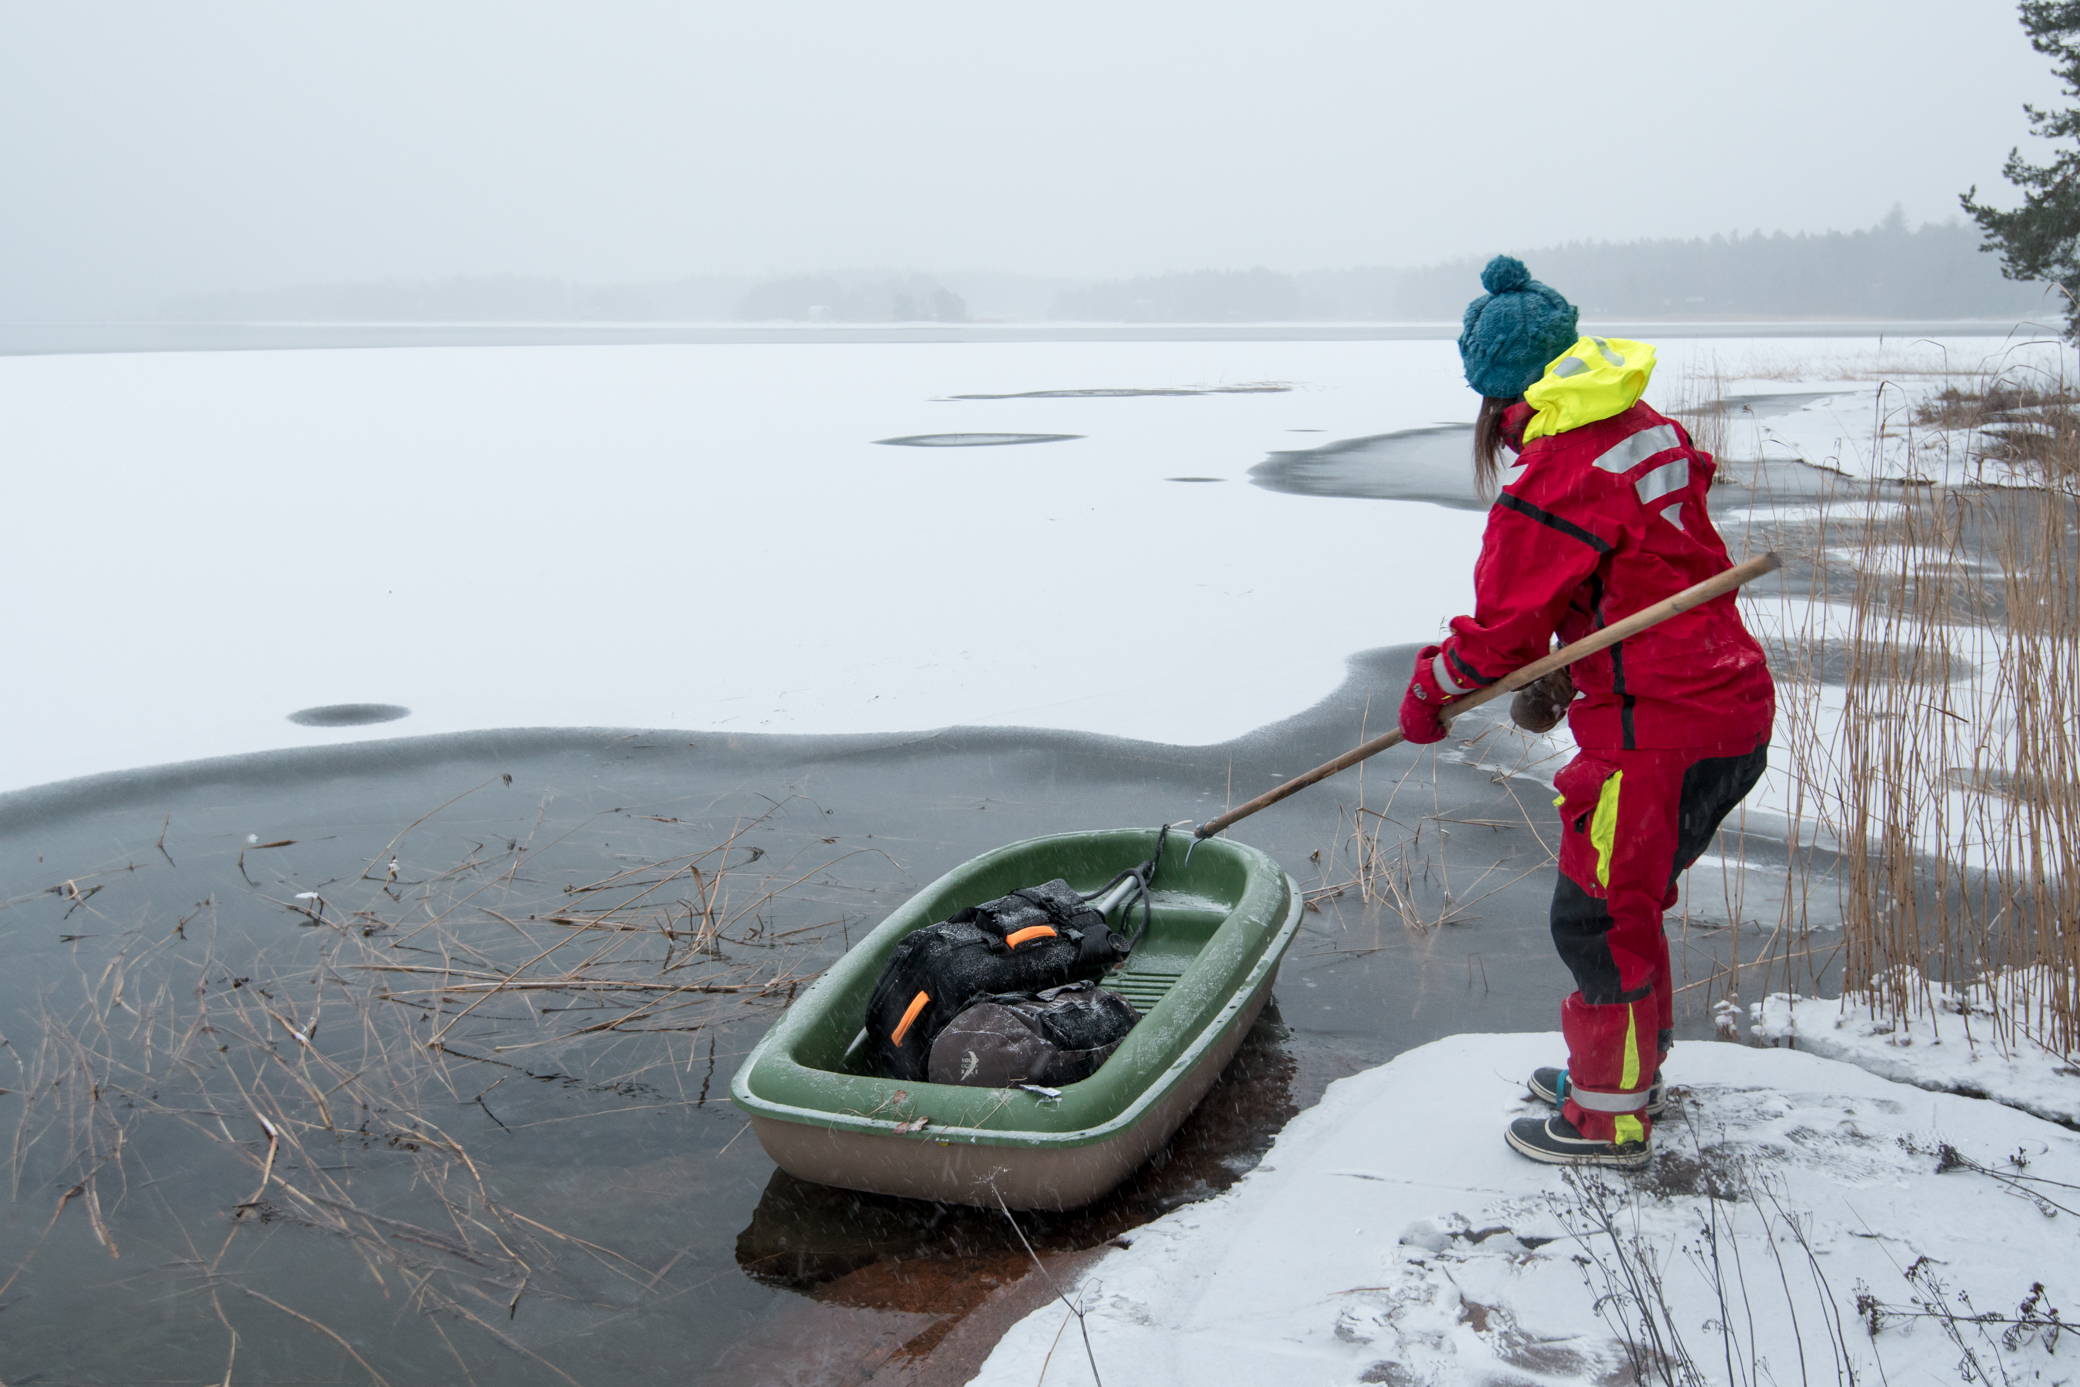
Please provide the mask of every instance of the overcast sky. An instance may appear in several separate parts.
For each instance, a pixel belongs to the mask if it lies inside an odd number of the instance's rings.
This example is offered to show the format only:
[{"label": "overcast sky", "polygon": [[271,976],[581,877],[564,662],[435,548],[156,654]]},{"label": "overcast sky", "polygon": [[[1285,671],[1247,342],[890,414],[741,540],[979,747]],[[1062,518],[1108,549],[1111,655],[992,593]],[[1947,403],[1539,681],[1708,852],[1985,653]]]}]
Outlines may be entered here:
[{"label": "overcast sky", "polygon": [[1377,0],[786,3],[425,3],[15,3],[0,7],[0,315],[106,311],[186,292],[350,279],[521,272],[600,282],[866,265],[1100,275],[1201,267],[1411,264],[1563,240],[1866,227],[1899,202],[1913,221],[1948,218],[1965,186],[2002,189],[2001,158],[2027,134],[2021,102],[2058,100],[2046,61],[2029,50],[2009,0],[1808,0],[1417,3]]}]

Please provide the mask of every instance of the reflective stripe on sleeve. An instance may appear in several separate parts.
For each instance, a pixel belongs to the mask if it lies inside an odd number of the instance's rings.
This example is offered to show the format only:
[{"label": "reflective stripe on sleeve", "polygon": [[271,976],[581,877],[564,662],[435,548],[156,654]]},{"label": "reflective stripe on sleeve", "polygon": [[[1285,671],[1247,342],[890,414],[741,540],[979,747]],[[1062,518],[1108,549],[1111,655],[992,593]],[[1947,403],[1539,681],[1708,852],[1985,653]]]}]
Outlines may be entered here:
[{"label": "reflective stripe on sleeve", "polygon": [[1594,466],[1601,470],[1623,474],[1655,454],[1681,445],[1681,439],[1674,424],[1668,423],[1632,434],[1595,459]]},{"label": "reflective stripe on sleeve", "polygon": [[1635,490],[1643,506],[1688,486],[1690,478],[1688,458],[1678,458],[1650,472],[1636,482]]},{"label": "reflective stripe on sleeve", "polygon": [[1452,676],[1443,653],[1433,657],[1433,675],[1441,688],[1452,695],[1464,695],[1475,691],[1474,687],[1461,685]]}]

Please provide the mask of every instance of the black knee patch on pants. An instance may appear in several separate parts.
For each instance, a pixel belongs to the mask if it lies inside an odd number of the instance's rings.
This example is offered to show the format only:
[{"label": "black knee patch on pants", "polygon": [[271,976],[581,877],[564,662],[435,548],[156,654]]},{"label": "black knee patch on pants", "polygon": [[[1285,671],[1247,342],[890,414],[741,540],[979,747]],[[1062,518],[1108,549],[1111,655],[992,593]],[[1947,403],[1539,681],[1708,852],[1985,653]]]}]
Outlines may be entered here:
[{"label": "black knee patch on pants", "polygon": [[1589,895],[1582,887],[1562,873],[1557,884],[1551,908],[1551,930],[1556,949],[1571,973],[1586,1002],[1599,1005],[1622,1001],[1620,974],[1607,940],[1612,921],[1605,902]]},{"label": "black knee patch on pants", "polygon": [[1722,821],[1752,789],[1766,768],[1767,744],[1763,743],[1745,755],[1702,759],[1686,769],[1680,788],[1677,848],[1668,885],[1672,888],[1681,874],[1689,869],[1709,846]]}]

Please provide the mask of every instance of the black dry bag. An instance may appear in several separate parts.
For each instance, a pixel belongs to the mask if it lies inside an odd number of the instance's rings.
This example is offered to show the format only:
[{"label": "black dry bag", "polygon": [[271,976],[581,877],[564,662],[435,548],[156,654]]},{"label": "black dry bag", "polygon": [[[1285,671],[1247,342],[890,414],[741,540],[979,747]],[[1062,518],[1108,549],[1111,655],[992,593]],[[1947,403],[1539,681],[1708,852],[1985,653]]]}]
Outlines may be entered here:
[{"label": "black dry bag", "polygon": [[926,1081],[933,1044],[945,1026],[979,999],[1004,994],[1029,995],[1074,982],[1097,979],[1130,951],[1129,942],[1109,929],[1103,916],[1061,878],[962,910],[945,921],[913,931],[896,947],[868,1003],[866,1021],[869,1049],[876,1071],[889,1078]]}]

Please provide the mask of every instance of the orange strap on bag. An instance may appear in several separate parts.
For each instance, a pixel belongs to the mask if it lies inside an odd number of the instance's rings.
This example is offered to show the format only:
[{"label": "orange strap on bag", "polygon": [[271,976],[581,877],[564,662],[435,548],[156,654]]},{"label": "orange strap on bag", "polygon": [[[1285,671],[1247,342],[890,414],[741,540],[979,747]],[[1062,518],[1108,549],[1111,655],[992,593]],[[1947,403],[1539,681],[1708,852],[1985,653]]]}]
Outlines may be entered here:
[{"label": "orange strap on bag", "polygon": [[1008,948],[1015,948],[1020,944],[1032,939],[1057,936],[1057,932],[1053,927],[1044,925],[1034,925],[1015,931],[1004,938]]},{"label": "orange strap on bag", "polygon": [[900,1021],[891,1034],[891,1040],[897,1047],[901,1046],[908,1031],[926,1005],[931,1001],[929,995],[920,990],[907,1007]]}]

